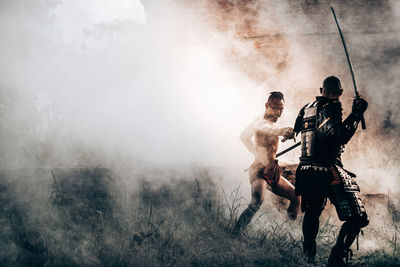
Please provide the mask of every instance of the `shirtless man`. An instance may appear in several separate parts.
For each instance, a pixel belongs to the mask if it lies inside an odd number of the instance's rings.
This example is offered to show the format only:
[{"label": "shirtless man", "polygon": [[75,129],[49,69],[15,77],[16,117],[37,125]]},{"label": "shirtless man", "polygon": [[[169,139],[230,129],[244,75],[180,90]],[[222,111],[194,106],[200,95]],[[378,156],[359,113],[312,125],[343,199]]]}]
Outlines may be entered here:
[{"label": "shirtless man", "polygon": [[[300,197],[295,195],[294,186],[286,179],[280,175],[280,168],[275,157],[278,148],[279,136],[283,137],[282,141],[293,138],[294,135],[292,127],[277,128],[274,124],[281,115],[284,108],[284,95],[280,92],[271,92],[267,102],[265,104],[266,112],[254,120],[241,134],[240,138],[249,151],[255,155],[255,160],[249,168],[249,178],[251,185],[251,202],[241,215],[238,220],[233,230],[233,234],[237,234],[249,224],[253,216],[259,209],[264,200],[264,195],[267,188],[267,183],[269,184],[273,193],[290,200],[290,204],[287,210],[289,218],[293,220],[296,219],[300,204]],[[251,138],[254,137],[255,142]]]}]

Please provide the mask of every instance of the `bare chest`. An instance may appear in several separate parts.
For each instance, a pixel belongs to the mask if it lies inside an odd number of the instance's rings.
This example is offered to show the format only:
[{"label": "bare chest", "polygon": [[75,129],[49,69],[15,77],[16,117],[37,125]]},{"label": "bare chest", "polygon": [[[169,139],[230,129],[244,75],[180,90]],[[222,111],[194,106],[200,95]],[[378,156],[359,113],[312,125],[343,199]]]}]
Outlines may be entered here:
[{"label": "bare chest", "polygon": [[261,123],[255,130],[255,141],[257,146],[262,146],[267,147],[274,146],[278,143],[279,139],[276,135],[271,134],[270,127],[272,126],[267,123]]}]

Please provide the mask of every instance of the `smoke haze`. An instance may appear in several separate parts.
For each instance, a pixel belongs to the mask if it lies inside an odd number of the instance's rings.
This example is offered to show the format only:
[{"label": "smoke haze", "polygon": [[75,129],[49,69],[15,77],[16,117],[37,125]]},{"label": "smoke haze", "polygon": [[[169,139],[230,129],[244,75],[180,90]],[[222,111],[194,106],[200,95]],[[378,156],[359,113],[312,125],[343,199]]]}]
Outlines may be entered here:
[{"label": "smoke haze", "polygon": [[[316,0],[312,1],[235,0],[207,1],[185,0],[116,0],[112,1],[44,0],[40,1],[2,0],[0,5],[0,200],[1,246],[11,250],[1,249],[0,262],[19,262],[16,255],[31,255],[21,242],[21,236],[45,248],[38,255],[62,254],[53,261],[65,264],[64,257],[76,263],[83,259],[90,266],[103,262],[115,264],[114,259],[128,259],[126,266],[141,260],[143,267],[154,261],[153,254],[138,252],[147,239],[159,245],[158,255],[184,250],[205,265],[213,232],[221,239],[215,245],[225,255],[224,247],[236,242],[238,256],[242,254],[242,246],[264,248],[241,240],[230,240],[227,232],[239,210],[249,202],[250,188],[245,170],[254,158],[239,140],[240,133],[254,118],[264,112],[264,104],[270,91],[283,91],[286,103],[284,112],[277,125],[292,126],[300,109],[317,95],[324,78],[331,75],[339,76],[345,89],[341,99],[345,117],[350,112],[354,91],[343,48],[329,6],[334,7],[344,34],[356,74],[360,92],[370,102],[365,117],[368,130],[359,129],[345,149],[343,160],[345,168],[356,173],[363,193],[389,194],[393,210],[397,212],[399,205],[399,142],[400,2],[395,0],[375,1]],[[375,235],[381,230],[391,238],[396,225],[384,216],[390,199],[386,196],[372,203],[375,207],[364,243],[364,252],[378,249],[388,240],[375,241]],[[269,213],[253,220],[258,228],[282,223],[288,251],[292,253],[301,237],[299,220],[287,224],[285,214],[276,211],[274,201],[263,205]],[[300,150],[294,150],[279,158],[281,163],[297,163]],[[227,193],[224,206],[219,201],[221,188]],[[281,151],[294,143],[289,141],[279,144]],[[201,251],[197,254],[198,236],[203,237]],[[302,256],[291,255],[295,267]],[[191,258],[182,253],[186,257],[183,266],[188,266]],[[331,243],[321,245],[327,254]],[[212,254],[208,260],[223,259]],[[173,256],[165,265],[175,264]],[[276,232],[268,230],[272,241]],[[171,240],[168,250],[162,244]],[[257,254],[264,261],[264,251]]]},{"label": "smoke haze", "polygon": [[[286,106],[280,125],[292,125],[299,109],[313,99],[326,76],[335,75],[341,78],[345,89],[342,99],[345,115],[350,111],[353,94],[352,85],[342,46],[329,9],[330,2],[334,6],[348,45],[361,92],[370,103],[366,115],[367,131],[359,131],[346,148],[344,156],[345,167],[358,173],[361,185],[380,192],[398,191],[398,144],[399,63],[399,5],[397,1],[368,2],[324,1],[206,1],[200,4],[195,1],[95,1],[47,1],[38,2],[14,1],[2,1],[0,11],[0,56],[0,83],[2,107],[2,163],[2,167],[79,166],[112,166],[136,163],[168,166],[201,165],[230,169],[224,175],[224,181],[229,184],[245,183],[244,190],[248,190],[246,174],[241,171],[251,163],[252,157],[238,140],[239,134],[252,119],[264,111],[264,103],[269,91],[280,90],[285,94]],[[283,156],[281,161],[296,163],[298,158],[298,150]],[[281,149],[290,146],[289,142],[281,144]]]}]

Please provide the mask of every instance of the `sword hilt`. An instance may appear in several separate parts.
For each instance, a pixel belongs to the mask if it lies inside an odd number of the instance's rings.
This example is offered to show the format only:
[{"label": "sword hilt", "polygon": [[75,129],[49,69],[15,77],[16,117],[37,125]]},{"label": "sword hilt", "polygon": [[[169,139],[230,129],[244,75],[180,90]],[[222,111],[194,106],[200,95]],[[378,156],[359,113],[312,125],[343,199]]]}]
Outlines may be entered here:
[{"label": "sword hilt", "polygon": [[363,130],[367,129],[366,128],[365,119],[364,120],[364,115],[362,115],[361,118],[361,125]]},{"label": "sword hilt", "polygon": [[[361,114],[360,117],[361,125],[363,130],[367,129],[366,128],[365,120],[364,118],[364,114]],[[361,97],[357,92],[356,99],[361,98]]]}]

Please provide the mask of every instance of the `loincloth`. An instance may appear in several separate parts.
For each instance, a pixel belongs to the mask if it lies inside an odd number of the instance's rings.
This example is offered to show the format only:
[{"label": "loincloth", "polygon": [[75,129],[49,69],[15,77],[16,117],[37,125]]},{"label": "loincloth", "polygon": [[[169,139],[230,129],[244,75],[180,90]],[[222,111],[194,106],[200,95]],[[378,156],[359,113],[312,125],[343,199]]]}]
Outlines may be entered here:
[{"label": "loincloth", "polygon": [[280,178],[281,173],[281,169],[278,163],[278,160],[274,160],[274,162],[273,167],[269,169],[266,173],[264,173],[265,167],[262,163],[254,162],[249,168],[249,177],[250,183],[257,179],[262,179],[266,181],[270,186],[273,186],[277,184]]}]

